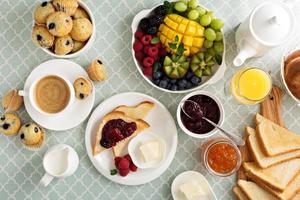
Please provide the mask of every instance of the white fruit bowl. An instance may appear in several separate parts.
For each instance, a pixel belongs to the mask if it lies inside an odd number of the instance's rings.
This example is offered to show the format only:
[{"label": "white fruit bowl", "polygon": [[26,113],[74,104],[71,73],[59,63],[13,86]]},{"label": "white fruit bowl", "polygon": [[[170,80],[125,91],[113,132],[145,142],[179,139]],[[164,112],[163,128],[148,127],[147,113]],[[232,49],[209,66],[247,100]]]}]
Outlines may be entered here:
[{"label": "white fruit bowl", "polygon": [[[213,84],[217,82],[221,79],[223,78],[226,68],[225,56],[226,52],[225,47],[225,37],[223,37],[224,49],[222,57],[222,64],[217,66],[213,66],[213,73],[211,76],[207,77],[202,77],[202,82],[197,86],[193,88],[189,89],[174,91],[162,88],[156,85],[152,82],[150,78],[146,77],[143,73],[142,69],[140,65],[135,57],[135,53],[133,49],[133,45],[135,41],[135,37],[134,35],[138,28],[138,25],[141,19],[148,16],[152,10],[156,8],[158,5],[151,9],[143,10],[138,13],[133,19],[131,26],[132,32],[132,38],[131,49],[134,62],[138,70],[141,75],[149,84],[158,89],[165,92],[172,93],[186,93],[198,90],[204,87],[204,86]],[[201,6],[207,10],[210,10],[208,9],[201,5]]]}]

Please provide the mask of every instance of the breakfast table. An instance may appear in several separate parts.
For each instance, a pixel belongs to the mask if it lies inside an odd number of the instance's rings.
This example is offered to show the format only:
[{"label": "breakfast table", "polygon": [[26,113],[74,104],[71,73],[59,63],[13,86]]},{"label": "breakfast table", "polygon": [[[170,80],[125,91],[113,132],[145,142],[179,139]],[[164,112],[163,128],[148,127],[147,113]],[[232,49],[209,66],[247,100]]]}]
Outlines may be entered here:
[{"label": "breakfast table", "polygon": [[[99,199],[103,200],[116,199],[133,200],[150,199],[154,200],[165,199],[172,199],[171,190],[171,184],[175,177],[182,172],[192,170],[202,173],[207,179],[216,195],[218,200],[234,199],[232,188],[237,180],[235,175],[223,178],[214,176],[208,173],[200,163],[198,148],[203,139],[197,139],[187,136],[177,125],[178,133],[178,144],[175,157],[168,169],[160,177],[149,183],[138,186],[125,186],[110,181],[100,174],[92,164],[87,154],[85,143],[85,131],[88,119],[73,129],[65,131],[53,131],[47,130],[44,148],[36,151],[28,151],[18,142],[19,138],[0,135],[0,199],[71,199]],[[94,108],[100,103],[109,97],[124,92],[131,91],[143,93],[154,97],[167,107],[176,121],[176,107],[185,94],[174,94],[163,92],[154,88],[141,77],[133,61],[131,50],[131,22],[136,13],[143,9],[152,7],[159,4],[162,0],[104,0],[100,1],[90,0],[84,0],[94,14],[96,25],[96,37],[92,47],[82,55],[71,60],[85,67],[95,58],[101,59],[106,66],[108,73],[108,79],[104,82],[95,83],[95,101]],[[27,76],[39,64],[52,58],[31,42],[32,18],[32,12],[37,2],[33,0],[1,0],[0,5],[0,96],[4,95],[8,90],[13,88],[22,89]],[[237,104],[234,99],[224,93],[224,87],[237,68],[233,66],[232,62],[237,53],[234,35],[235,29],[249,14],[254,6],[258,4],[260,0],[232,0],[228,1],[216,0],[200,0],[201,4],[214,11],[216,16],[224,20],[225,24],[224,30],[226,41],[226,61],[227,69],[224,77],[217,83],[203,88],[219,97],[225,109],[225,116],[224,129],[242,137],[245,124],[253,125],[253,115],[259,111],[259,106],[247,106]],[[46,151],[52,146],[62,143],[72,146],[77,152],[79,156],[79,166],[75,174],[64,179],[56,179],[47,187],[41,187],[38,183],[44,173],[42,160]],[[271,73],[273,83],[281,87],[280,76],[280,63],[282,56],[300,44],[300,33],[296,38],[279,47],[272,50],[262,57],[248,60],[247,63],[255,63]],[[283,118],[287,127],[292,131],[300,133],[300,109],[288,95],[283,96]],[[25,124],[31,120],[24,107],[18,112]],[[296,17],[300,19],[299,11]],[[300,9],[295,5],[294,10]]]}]

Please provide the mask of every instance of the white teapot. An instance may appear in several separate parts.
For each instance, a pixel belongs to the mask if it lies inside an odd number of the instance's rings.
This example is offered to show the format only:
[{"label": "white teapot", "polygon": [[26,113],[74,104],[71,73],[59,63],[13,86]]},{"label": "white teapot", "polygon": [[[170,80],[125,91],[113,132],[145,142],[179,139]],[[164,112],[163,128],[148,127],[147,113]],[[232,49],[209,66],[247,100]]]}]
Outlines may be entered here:
[{"label": "white teapot", "polygon": [[267,1],[256,6],[250,15],[245,21],[241,23],[236,32],[236,42],[239,53],[235,58],[233,62],[234,66],[241,66],[248,58],[261,56],[265,53],[272,48],[280,45],[284,43],[294,35],[295,29],[295,18],[293,13],[288,4],[283,2],[275,1]]}]

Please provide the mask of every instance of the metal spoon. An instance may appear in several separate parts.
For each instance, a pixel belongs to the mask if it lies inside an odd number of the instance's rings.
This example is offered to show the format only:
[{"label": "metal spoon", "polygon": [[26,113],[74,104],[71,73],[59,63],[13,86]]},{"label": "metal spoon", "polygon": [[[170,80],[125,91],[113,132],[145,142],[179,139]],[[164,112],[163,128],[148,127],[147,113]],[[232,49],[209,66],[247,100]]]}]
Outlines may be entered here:
[{"label": "metal spoon", "polygon": [[184,104],[187,102],[193,103],[195,106],[195,108],[199,109],[199,113],[202,113],[202,115],[199,115],[199,117],[200,117],[212,125],[219,130],[225,135],[229,138],[237,144],[235,145],[243,146],[245,145],[245,141],[241,138],[232,134],[229,133],[222,128],[218,125],[209,119],[203,116],[203,112],[202,111],[200,106],[195,102],[191,100],[186,100],[182,102],[181,103],[180,105],[181,109],[185,115],[192,119],[196,119],[195,118],[189,115],[184,109]]}]

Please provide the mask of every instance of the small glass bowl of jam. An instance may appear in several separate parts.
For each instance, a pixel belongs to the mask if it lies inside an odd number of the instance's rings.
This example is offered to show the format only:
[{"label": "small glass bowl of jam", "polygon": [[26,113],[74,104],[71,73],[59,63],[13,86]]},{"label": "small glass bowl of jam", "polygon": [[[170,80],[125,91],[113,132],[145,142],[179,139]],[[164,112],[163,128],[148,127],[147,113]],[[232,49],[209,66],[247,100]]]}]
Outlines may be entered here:
[{"label": "small glass bowl of jam", "polygon": [[242,159],[240,151],[236,145],[229,139],[225,137],[217,137],[209,139],[202,144],[200,148],[201,152],[201,159],[202,163],[205,167],[211,174],[224,177],[229,176],[236,172],[240,167],[241,165]]},{"label": "small glass bowl of jam", "polygon": [[[217,97],[210,93],[205,91],[196,91],[185,96],[181,101],[178,106],[177,111],[177,120],[180,127],[187,135],[197,138],[206,138],[211,136],[215,134],[217,129],[205,120],[200,118],[196,118],[192,119],[184,113],[189,113],[190,116],[197,116],[202,115],[207,118],[214,122],[220,126],[222,126],[224,119],[224,109],[220,101]],[[188,105],[188,101],[185,100],[190,100],[196,103],[200,106],[201,110],[200,109],[201,114],[196,111],[193,107]],[[186,112],[183,112],[181,106],[182,102],[185,102],[183,108]]]}]

